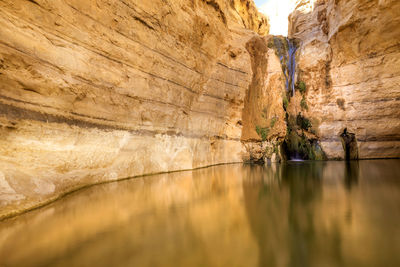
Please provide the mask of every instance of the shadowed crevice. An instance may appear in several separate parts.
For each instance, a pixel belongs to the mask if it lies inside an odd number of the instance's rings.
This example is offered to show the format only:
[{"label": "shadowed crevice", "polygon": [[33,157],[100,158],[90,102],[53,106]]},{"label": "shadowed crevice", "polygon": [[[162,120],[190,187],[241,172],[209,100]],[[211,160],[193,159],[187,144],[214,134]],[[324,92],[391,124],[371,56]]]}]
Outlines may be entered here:
[{"label": "shadowed crevice", "polygon": [[340,137],[345,154],[345,160],[356,160],[359,158],[358,153],[358,149],[356,137],[354,133],[351,133],[347,131],[347,128],[344,128],[343,132],[340,135]]}]

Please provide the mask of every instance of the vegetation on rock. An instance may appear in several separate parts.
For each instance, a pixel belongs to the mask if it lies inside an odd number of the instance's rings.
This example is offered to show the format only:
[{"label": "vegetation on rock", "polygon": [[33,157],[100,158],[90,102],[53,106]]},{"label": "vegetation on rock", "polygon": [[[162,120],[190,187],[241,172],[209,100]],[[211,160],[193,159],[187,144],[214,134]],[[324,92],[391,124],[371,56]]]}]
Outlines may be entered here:
[{"label": "vegetation on rock", "polygon": [[301,108],[304,110],[308,110],[308,107],[304,94],[300,103]]},{"label": "vegetation on rock", "polygon": [[283,107],[286,112],[287,109],[289,104],[288,97],[287,99],[286,94],[283,98]]},{"label": "vegetation on rock", "polygon": [[262,127],[258,125],[256,127],[256,131],[259,136],[261,137],[262,141],[266,141],[268,136],[269,130],[271,130],[267,127]]},{"label": "vegetation on rock", "polygon": [[297,87],[301,94],[304,94],[306,91],[306,84],[302,81],[300,81],[297,86]]},{"label": "vegetation on rock", "polygon": [[301,112],[297,115],[296,120],[296,124],[302,129],[306,131],[309,131],[307,130],[311,129],[312,125],[309,119],[308,119],[301,115]]}]

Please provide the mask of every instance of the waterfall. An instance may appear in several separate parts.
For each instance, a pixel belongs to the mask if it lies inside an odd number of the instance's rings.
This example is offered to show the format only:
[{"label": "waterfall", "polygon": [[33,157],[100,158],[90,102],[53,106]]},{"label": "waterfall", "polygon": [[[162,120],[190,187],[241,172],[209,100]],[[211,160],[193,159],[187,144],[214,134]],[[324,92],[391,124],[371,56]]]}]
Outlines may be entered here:
[{"label": "waterfall", "polygon": [[293,40],[289,40],[287,37],[286,39],[288,46],[288,51],[287,70],[287,75],[285,75],[286,79],[287,79],[286,84],[286,89],[287,91],[291,90],[292,92],[293,97],[295,93],[295,79],[296,61],[295,56],[297,49],[297,48]]},{"label": "waterfall", "polygon": [[273,45],[276,50],[277,56],[279,57],[285,79],[286,91],[289,92],[291,91],[293,96],[295,92],[295,81],[296,61],[295,56],[297,49],[297,47],[294,41],[287,38],[283,38],[277,36],[273,38]]}]

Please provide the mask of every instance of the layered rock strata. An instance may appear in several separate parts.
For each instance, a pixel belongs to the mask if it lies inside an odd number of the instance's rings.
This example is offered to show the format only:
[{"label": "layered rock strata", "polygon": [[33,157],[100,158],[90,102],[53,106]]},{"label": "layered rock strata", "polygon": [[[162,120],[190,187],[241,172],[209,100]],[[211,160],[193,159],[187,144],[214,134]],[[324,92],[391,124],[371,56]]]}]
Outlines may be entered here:
[{"label": "layered rock strata", "polygon": [[[357,0],[341,1],[327,0],[323,1],[301,0],[290,17],[289,37],[301,40],[301,46],[297,55],[298,66],[297,71],[297,80],[306,84],[305,103],[308,109],[302,109],[303,115],[309,118],[315,128],[323,149],[329,158],[345,158],[345,152],[341,143],[341,136],[345,130],[354,135],[357,142],[357,158],[383,158],[400,157],[400,2],[393,0],[379,0],[369,1]],[[298,92],[297,102],[299,107],[302,97]]]},{"label": "layered rock strata", "polygon": [[247,153],[242,141],[242,113],[246,95],[254,81],[254,52],[249,47],[261,35],[268,33],[269,27],[267,19],[258,13],[252,1],[234,0],[166,0],[141,1],[137,0],[58,1],[36,0],[5,0],[0,3],[0,218],[43,204],[64,194],[87,185],[145,174],[190,169],[223,163],[241,162]]}]

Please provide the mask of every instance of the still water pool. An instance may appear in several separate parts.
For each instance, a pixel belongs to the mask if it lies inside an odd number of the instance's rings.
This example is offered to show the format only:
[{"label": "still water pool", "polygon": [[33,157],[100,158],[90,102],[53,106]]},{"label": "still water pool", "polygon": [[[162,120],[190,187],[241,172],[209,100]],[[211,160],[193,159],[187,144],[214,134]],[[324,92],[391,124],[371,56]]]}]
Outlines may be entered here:
[{"label": "still water pool", "polygon": [[95,186],[76,192],[53,204],[0,223],[0,266],[246,266],[400,266],[400,160],[353,161],[355,162],[298,162],[269,166],[247,165],[225,165],[190,171],[150,176]]}]

